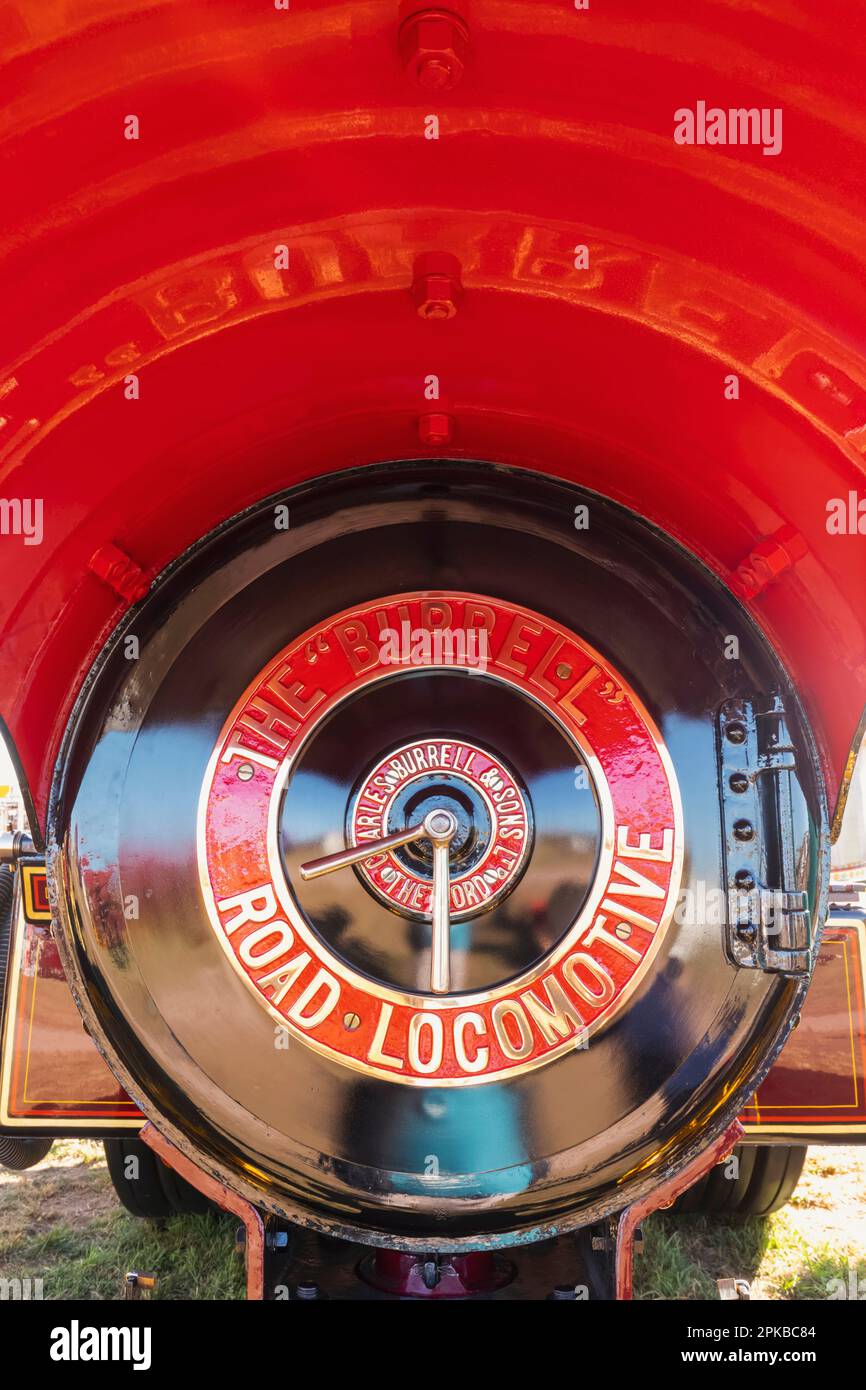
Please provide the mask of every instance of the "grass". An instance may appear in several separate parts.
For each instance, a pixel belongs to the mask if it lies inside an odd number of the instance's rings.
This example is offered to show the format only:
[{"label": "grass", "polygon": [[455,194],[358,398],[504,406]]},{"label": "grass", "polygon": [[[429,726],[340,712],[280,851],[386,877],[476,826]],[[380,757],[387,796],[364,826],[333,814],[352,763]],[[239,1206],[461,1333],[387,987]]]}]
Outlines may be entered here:
[{"label": "grass", "polygon": [[[130,1217],[116,1202],[99,1143],[61,1140],[41,1164],[23,1174],[0,1170],[0,1277],[42,1279],[45,1299],[122,1299],[125,1275],[133,1270],[158,1276],[156,1298],[221,1300],[243,1298],[243,1262],[233,1249],[237,1220],[213,1216],[172,1218],[157,1224]],[[765,1220],[654,1215],[644,1225],[644,1251],[636,1263],[636,1296],[645,1299],[716,1299],[716,1279],[732,1276],[751,1280],[754,1298],[826,1299],[836,1278],[848,1285],[850,1259],[866,1290],[866,1148],[813,1148],[801,1183],[787,1208]]]},{"label": "grass", "polygon": [[743,1278],[751,1282],[753,1299],[826,1300],[839,1279],[848,1290],[851,1267],[866,1293],[866,1149],[850,1147],[811,1148],[803,1175],[790,1203],[768,1219],[754,1219],[656,1214],[644,1225],[644,1256],[636,1262],[636,1296],[651,1299],[717,1299],[716,1279],[727,1277]]},{"label": "grass", "polygon": [[101,1144],[60,1140],[40,1166],[21,1174],[0,1171],[0,1275],[9,1278],[42,1278],[45,1299],[108,1300],[122,1298],[126,1273],[133,1271],[158,1276],[156,1298],[217,1300],[243,1297],[243,1262],[234,1249],[237,1219],[216,1216],[174,1217],[159,1223],[132,1218],[117,1202],[106,1168]]}]

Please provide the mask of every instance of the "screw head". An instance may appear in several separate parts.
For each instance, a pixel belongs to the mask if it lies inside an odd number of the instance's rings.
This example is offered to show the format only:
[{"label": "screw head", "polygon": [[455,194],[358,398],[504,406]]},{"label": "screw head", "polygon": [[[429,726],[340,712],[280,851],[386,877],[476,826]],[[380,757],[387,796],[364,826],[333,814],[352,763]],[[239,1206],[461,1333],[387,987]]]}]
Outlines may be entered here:
[{"label": "screw head", "polygon": [[243,763],[238,766],[237,773],[238,779],[245,782],[251,780],[254,775],[254,767],[249,763]]},{"label": "screw head", "polygon": [[439,841],[453,838],[458,826],[455,816],[450,811],[439,809],[430,812],[425,818],[423,825],[424,831],[431,839]]},{"label": "screw head", "polygon": [[354,1031],[360,1026],[361,1020],[359,1015],[354,1012],[347,1012],[343,1018],[343,1026],[349,1031]]}]

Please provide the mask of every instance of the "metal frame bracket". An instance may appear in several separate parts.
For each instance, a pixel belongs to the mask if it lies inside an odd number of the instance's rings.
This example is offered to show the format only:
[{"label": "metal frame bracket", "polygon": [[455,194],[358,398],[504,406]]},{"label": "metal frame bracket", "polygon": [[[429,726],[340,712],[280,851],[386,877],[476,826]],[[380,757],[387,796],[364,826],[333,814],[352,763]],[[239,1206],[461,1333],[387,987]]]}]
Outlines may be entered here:
[{"label": "metal frame bracket", "polygon": [[789,734],[782,697],[777,693],[751,701],[741,698],[726,701],[719,710],[717,749],[719,762],[727,923],[726,951],[736,966],[794,977],[809,975],[813,948],[808,896],[802,885],[804,872],[798,860],[794,799],[798,789],[796,752]]}]

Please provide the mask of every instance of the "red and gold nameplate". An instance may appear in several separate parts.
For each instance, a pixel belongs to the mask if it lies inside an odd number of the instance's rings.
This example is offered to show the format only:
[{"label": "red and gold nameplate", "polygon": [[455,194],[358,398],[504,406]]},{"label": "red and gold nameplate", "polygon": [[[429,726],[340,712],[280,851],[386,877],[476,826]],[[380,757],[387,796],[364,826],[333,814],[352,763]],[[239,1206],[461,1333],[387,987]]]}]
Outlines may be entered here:
[{"label": "red and gold nameplate", "polygon": [[[434,773],[445,787],[469,786],[476,791],[484,811],[487,834],[483,855],[463,872],[453,873],[450,880],[450,914],[452,922],[488,909],[508,893],[516,881],[529,852],[532,839],[531,822],[526,797],[515,775],[494,755],[473,742],[434,738],[392,749],[364,780],[350,808],[348,838],[353,845],[382,838],[391,829],[390,812],[397,802],[411,794],[413,786]],[[428,919],[432,909],[432,884],[393,851],[382,853],[358,866],[358,872],[382,901],[409,916]]]},{"label": "red and gold nameplate", "polygon": [[[439,592],[396,595],[336,615],[283,649],[245,691],[220,734],[203,784],[199,812],[199,862],[202,887],[211,922],[228,959],[271,1015],[312,1048],[352,1068],[402,1083],[437,1087],[491,1082],[541,1065],[584,1042],[619,1010],[640,983],[663,939],[676,904],[683,854],[682,814],[674,771],[659,733],[637,696],[603,657],[567,628],[519,605],[473,594]],[[590,769],[601,814],[602,842],[595,881],[578,916],[548,956],[521,975],[486,991],[443,996],[407,993],[358,973],[329,949],[301,912],[281,859],[277,834],[282,793],[308,738],[342,703],[370,683],[395,678],[394,633],[484,633],[484,642],[419,644],[424,670],[468,666],[476,679],[505,682],[545,708]],[[419,729],[418,748],[442,742],[443,730]],[[411,655],[395,671],[405,676]]]}]

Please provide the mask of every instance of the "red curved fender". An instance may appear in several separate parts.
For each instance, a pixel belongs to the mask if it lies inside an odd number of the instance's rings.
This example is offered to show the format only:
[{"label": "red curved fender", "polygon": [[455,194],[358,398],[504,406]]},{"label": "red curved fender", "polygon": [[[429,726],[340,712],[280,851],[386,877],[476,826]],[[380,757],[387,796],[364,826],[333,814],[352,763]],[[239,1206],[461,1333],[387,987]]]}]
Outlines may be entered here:
[{"label": "red curved fender", "polygon": [[[0,8],[0,164],[4,201],[0,272],[0,523],[0,707],[43,824],[49,778],[72,699],[101,641],[143,583],[210,527],[260,497],[323,470],[432,453],[482,457],[563,475],[631,506],[680,539],[742,595],[799,684],[813,722],[832,799],[839,798],[866,698],[866,508],[866,364],[863,329],[866,246],[866,110],[861,92],[866,23],[858,0],[837,0],[773,16],[735,1],[577,8],[568,0],[453,0],[467,27],[462,77],[450,91],[419,87],[398,40],[400,6],[379,1],[294,0],[289,10],[264,1],[17,0]],[[699,104],[783,113],[770,145],[677,143],[683,109],[700,118]],[[452,289],[414,283],[418,257],[434,251],[456,258],[453,309],[421,317],[425,304]],[[24,535],[27,501],[42,504],[42,524]]]}]

